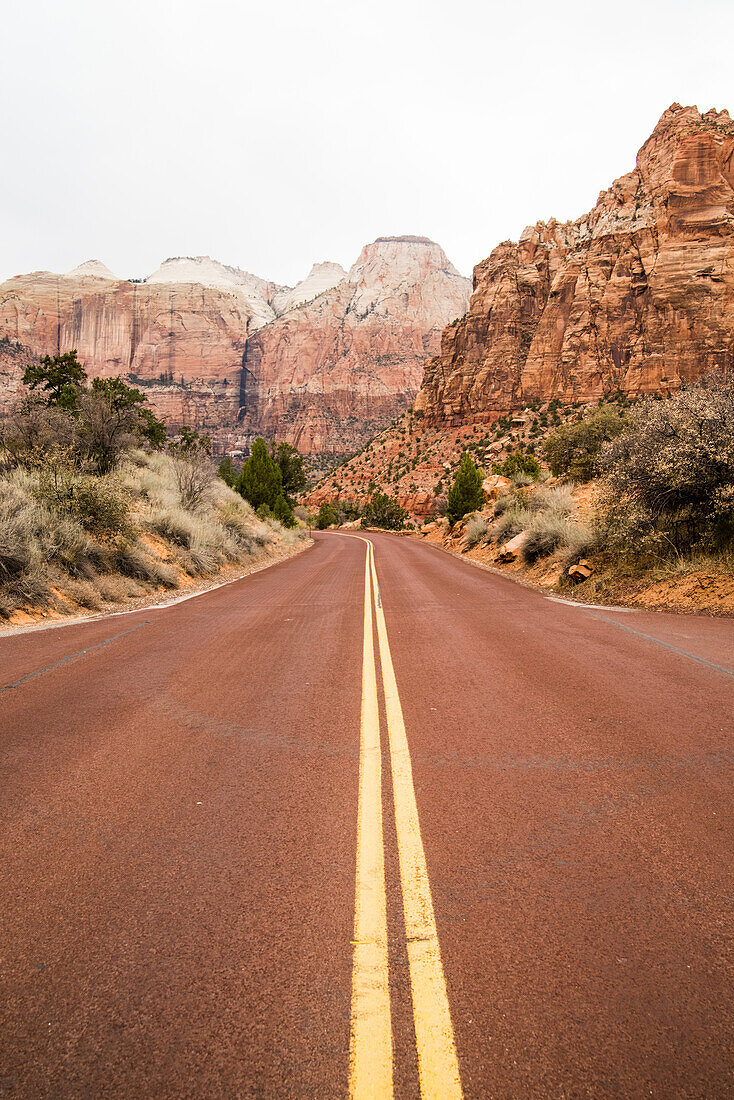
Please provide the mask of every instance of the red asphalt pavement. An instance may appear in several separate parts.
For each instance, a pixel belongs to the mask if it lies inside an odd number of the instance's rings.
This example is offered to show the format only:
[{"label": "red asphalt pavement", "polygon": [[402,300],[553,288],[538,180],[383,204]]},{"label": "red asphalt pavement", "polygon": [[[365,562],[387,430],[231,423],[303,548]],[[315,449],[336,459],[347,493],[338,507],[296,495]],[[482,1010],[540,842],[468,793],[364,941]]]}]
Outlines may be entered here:
[{"label": "red asphalt pavement", "polygon": [[[0,638],[0,1095],[19,1097],[340,1097],[348,1088],[363,629],[365,544],[331,532],[294,559],[174,606]],[[722,1097],[734,1095],[732,964],[734,621],[594,609],[560,603],[413,540],[370,533],[413,767],[413,776],[464,1092],[467,1097]],[[419,1095],[388,763],[383,730],[383,791],[395,1087],[398,1098]]]}]

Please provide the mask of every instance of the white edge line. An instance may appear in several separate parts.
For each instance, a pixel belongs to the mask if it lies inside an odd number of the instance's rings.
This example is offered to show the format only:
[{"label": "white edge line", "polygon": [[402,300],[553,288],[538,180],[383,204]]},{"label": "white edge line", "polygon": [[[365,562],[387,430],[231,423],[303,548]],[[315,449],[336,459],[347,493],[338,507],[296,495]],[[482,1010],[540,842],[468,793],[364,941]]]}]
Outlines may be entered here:
[{"label": "white edge line", "polygon": [[601,610],[624,613],[632,613],[636,611],[644,611],[644,608],[616,606],[614,605],[599,605],[591,603],[586,603],[553,595],[548,594],[544,597],[552,602],[582,609],[588,609]]}]

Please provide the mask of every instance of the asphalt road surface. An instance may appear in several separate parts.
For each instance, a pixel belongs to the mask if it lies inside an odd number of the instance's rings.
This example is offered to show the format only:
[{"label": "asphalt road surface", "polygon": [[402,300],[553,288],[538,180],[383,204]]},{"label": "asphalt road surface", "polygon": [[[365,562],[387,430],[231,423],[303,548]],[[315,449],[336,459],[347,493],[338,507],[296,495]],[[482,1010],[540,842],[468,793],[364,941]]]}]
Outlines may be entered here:
[{"label": "asphalt road surface", "polygon": [[0,1094],[15,1097],[539,1097],[725,1097],[734,1095],[732,932],[734,625],[731,620],[604,610],[562,604],[408,538],[327,533],[297,558],[174,606],[0,638]]}]

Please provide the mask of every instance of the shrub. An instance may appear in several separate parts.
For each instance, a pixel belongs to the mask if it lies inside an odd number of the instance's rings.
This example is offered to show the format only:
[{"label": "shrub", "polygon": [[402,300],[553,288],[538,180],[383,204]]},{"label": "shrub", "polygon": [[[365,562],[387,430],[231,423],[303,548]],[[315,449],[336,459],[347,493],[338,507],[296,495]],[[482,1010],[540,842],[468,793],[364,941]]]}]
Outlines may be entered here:
[{"label": "shrub", "polygon": [[679,554],[693,551],[726,552],[734,549],[734,379],[731,374],[717,373],[694,384],[665,402],[646,401],[630,412],[625,432],[608,446],[602,460],[605,468],[602,513],[611,544],[630,553]]},{"label": "shrub", "polygon": [[454,481],[448,493],[448,505],[446,515],[452,525],[468,513],[479,510],[483,506],[482,474],[469,453],[465,452],[462,458]]},{"label": "shrub", "polygon": [[516,498],[513,494],[507,493],[499,496],[496,498],[494,506],[494,513],[495,517],[500,517],[507,511],[515,507],[516,505]]},{"label": "shrub", "polygon": [[236,467],[230,455],[226,455],[220,462],[217,471],[217,476],[223,480],[230,488],[234,488],[238,479],[240,472]]},{"label": "shrub", "polygon": [[142,439],[146,439],[155,447],[160,447],[165,440],[165,427],[145,405],[146,397],[141,391],[129,386],[116,377],[93,379],[90,389],[80,390],[76,405],[77,425],[76,438],[80,451],[89,458],[98,473],[107,473],[114,467],[122,453],[130,450]]},{"label": "shrub", "polygon": [[273,508],[273,517],[286,528],[292,528],[296,526],[296,521],[292,506],[281,491],[276,499]]},{"label": "shrub", "polygon": [[362,518],[364,526],[372,526],[390,530],[398,530],[402,529],[407,518],[408,514],[399,504],[396,498],[384,493],[375,492],[363,509]]},{"label": "shrub", "polygon": [[175,569],[151,557],[141,546],[131,543],[124,543],[116,548],[109,561],[109,567],[128,577],[173,588],[178,587],[178,580]]},{"label": "shrub", "polygon": [[586,523],[569,523],[565,537],[563,551],[564,565],[567,567],[583,558],[590,556],[602,546],[602,536],[598,528]]},{"label": "shrub", "polygon": [[544,453],[549,463],[553,475],[566,477],[583,482],[590,480],[598,471],[598,465],[603,445],[621,434],[625,426],[624,414],[614,406],[600,406],[589,415],[576,422],[560,426],[550,433],[543,445]]},{"label": "shrub", "polygon": [[194,526],[191,515],[180,508],[170,508],[156,513],[149,521],[149,527],[157,535],[179,546],[186,548],[191,546],[194,536]]},{"label": "shrub", "polygon": [[283,491],[282,474],[279,464],[269,455],[267,445],[263,439],[259,438],[253,442],[251,455],[245,463],[235,486],[236,490],[244,497],[257,512],[263,505],[272,510],[278,497]]},{"label": "shrub", "polygon": [[488,524],[486,518],[480,514],[470,516],[467,522],[464,537],[465,544],[470,548],[474,546],[486,537],[488,529]]},{"label": "shrub", "polygon": [[336,508],[332,503],[324,501],[320,506],[315,525],[318,530],[324,530],[339,523],[339,516]]},{"label": "shrub", "polygon": [[52,460],[40,469],[37,493],[39,499],[57,514],[69,517],[78,522],[83,529],[102,539],[113,539],[119,536],[129,536],[131,529],[129,510],[130,500],[119,483],[111,478],[78,474],[66,454]]},{"label": "shrub", "polygon": [[493,536],[500,542],[505,542],[529,528],[534,514],[524,509],[511,508],[505,512],[493,527]]},{"label": "shrub", "polygon": [[173,459],[176,483],[181,503],[185,509],[195,510],[204,506],[214,479],[214,473],[210,462],[211,442],[208,437],[183,426],[177,438],[169,443],[169,452]]},{"label": "shrub", "polygon": [[576,503],[573,497],[573,490],[571,484],[547,488],[540,488],[532,495],[534,499],[536,508],[560,516],[570,515],[576,508]]},{"label": "shrub", "polygon": [[538,513],[533,517],[527,530],[527,537],[522,548],[522,556],[527,563],[531,563],[543,556],[549,555],[561,545],[567,535],[568,521],[557,515],[545,513]]},{"label": "shrub", "polygon": [[29,395],[15,402],[10,411],[0,422],[0,450],[4,451],[5,460],[8,465],[17,466],[24,463],[38,465],[45,453],[54,446],[66,450],[73,446],[75,431],[75,419],[71,413],[54,406],[49,406],[37,395]]},{"label": "shrub", "polygon": [[501,463],[494,463],[492,469],[493,473],[509,478],[525,478],[530,480],[524,483],[536,482],[540,476],[541,468],[536,458],[519,448]]}]

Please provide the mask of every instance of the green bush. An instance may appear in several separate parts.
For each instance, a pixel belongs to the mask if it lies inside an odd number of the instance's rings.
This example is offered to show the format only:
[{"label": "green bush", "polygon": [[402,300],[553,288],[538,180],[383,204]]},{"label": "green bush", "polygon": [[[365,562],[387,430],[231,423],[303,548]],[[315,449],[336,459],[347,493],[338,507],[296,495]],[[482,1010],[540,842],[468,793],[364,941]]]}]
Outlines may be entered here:
[{"label": "green bush", "polygon": [[284,494],[280,493],[276,499],[272,512],[275,519],[287,528],[292,528],[296,526],[296,521],[292,506]]},{"label": "green bush", "polygon": [[600,406],[589,415],[573,423],[562,425],[549,434],[543,445],[543,450],[553,475],[565,477],[585,483],[598,473],[600,457],[604,444],[619,436],[623,432],[625,425],[625,416],[618,408],[611,406]]},{"label": "green bush", "polygon": [[455,479],[448,493],[448,504],[446,514],[450,524],[454,524],[470,512],[481,510],[483,504],[482,473],[469,453],[465,452],[461,460]]},{"label": "green bush", "polygon": [[230,488],[234,488],[238,479],[240,472],[236,467],[230,455],[226,455],[220,462],[217,469],[217,476],[221,478]]},{"label": "green bush", "polygon": [[271,515],[277,499],[283,492],[282,474],[278,463],[270,456],[265,440],[258,438],[253,442],[251,455],[245,463],[234,488],[247,500],[256,512],[263,506],[267,506]]},{"label": "green bush", "polygon": [[377,491],[372,496],[363,509],[362,518],[363,525],[392,530],[401,530],[405,524],[408,514],[399,504],[396,498]]},{"label": "green bush", "polygon": [[320,506],[315,525],[318,530],[324,530],[333,525],[337,525],[339,521],[339,516],[336,508],[332,503],[324,501]]},{"label": "green bush", "polygon": [[534,456],[519,448],[501,463],[493,463],[492,472],[508,478],[517,478],[521,476],[537,482],[541,472],[540,465]]}]

